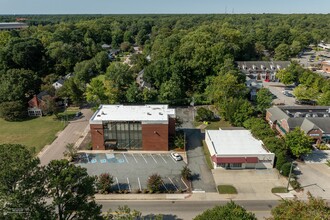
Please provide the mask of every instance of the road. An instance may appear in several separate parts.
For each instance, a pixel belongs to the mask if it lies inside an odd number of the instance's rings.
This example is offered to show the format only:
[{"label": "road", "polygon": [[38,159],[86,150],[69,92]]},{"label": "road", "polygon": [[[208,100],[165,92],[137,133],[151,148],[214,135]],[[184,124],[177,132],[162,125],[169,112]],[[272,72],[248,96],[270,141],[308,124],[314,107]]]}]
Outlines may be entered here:
[{"label": "road", "polygon": [[51,160],[55,160],[62,159],[63,157],[63,153],[65,150],[65,146],[69,143],[76,143],[78,140],[82,135],[84,131],[89,124],[89,120],[91,117],[93,113],[90,109],[82,109],[81,111],[83,114],[81,118],[76,120],[70,121],[68,125],[66,127],[53,142],[52,144],[45,147],[38,155],[40,159],[41,165],[47,165]]},{"label": "road", "polygon": [[[102,209],[103,212],[107,212],[109,209],[116,210],[118,206],[122,206],[127,205],[130,209],[135,209],[142,212],[143,216],[151,216],[151,214],[157,215],[158,214],[163,214],[164,220],[190,219],[194,219],[193,218],[207,209],[214,207],[216,205],[224,205],[229,201],[116,201],[110,200],[112,201],[97,201],[98,204],[102,204],[103,208]],[[264,219],[264,217],[270,217],[270,210],[278,204],[278,200],[273,200],[265,201],[261,200],[257,201],[253,200],[249,201],[236,201],[234,202],[242,206],[247,210],[255,213],[258,219]]]}]

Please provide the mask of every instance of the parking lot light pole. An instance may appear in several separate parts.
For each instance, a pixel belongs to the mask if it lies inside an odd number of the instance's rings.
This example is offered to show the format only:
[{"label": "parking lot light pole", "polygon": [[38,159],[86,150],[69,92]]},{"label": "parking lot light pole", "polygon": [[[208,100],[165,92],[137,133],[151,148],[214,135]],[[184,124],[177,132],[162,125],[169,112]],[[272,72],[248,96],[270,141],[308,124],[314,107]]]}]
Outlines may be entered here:
[{"label": "parking lot light pole", "polygon": [[291,177],[294,160],[293,162],[292,160],[290,170],[288,178],[287,189],[286,187],[287,191],[288,191]]}]

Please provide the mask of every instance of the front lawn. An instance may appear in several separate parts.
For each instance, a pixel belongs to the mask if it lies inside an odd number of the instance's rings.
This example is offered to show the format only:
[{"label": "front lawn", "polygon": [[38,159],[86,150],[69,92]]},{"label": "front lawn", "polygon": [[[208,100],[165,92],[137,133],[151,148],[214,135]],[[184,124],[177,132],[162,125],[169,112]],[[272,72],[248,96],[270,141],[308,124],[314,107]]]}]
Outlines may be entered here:
[{"label": "front lawn", "polygon": [[237,194],[237,191],[235,187],[231,185],[219,185],[217,186],[219,194]]},{"label": "front lawn", "polygon": [[[208,124],[205,124],[205,129],[212,130],[216,129],[217,131],[220,128],[228,127],[232,127],[232,126],[229,122],[222,119],[218,121],[211,121],[206,123]],[[203,124],[203,122],[196,122],[195,120],[194,125],[196,127],[197,127]]]},{"label": "front lawn", "polygon": [[15,144],[14,143],[26,145],[27,147],[31,148],[35,147],[36,153],[37,153],[46,145],[51,143],[55,138],[56,133],[64,128],[65,126],[63,122],[56,120],[54,116],[44,116],[46,117],[33,118],[20,122],[10,122],[0,119],[0,144],[9,143]]}]

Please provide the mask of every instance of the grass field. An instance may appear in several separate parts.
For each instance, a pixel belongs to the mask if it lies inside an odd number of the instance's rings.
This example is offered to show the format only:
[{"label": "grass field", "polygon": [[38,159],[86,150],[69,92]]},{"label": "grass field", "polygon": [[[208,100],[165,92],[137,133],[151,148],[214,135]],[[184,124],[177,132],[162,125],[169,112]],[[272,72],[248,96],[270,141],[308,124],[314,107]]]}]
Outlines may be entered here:
[{"label": "grass field", "polygon": [[237,194],[237,191],[235,187],[231,185],[219,185],[217,186],[219,194]]},{"label": "grass field", "polygon": [[0,118],[0,144],[9,143],[15,144],[14,143],[26,145],[27,147],[31,148],[35,147],[36,153],[40,151],[46,144],[50,144],[55,138],[56,133],[64,128],[64,123],[60,121],[54,119],[56,116],[47,116],[43,117],[35,118],[20,122],[8,122]]}]

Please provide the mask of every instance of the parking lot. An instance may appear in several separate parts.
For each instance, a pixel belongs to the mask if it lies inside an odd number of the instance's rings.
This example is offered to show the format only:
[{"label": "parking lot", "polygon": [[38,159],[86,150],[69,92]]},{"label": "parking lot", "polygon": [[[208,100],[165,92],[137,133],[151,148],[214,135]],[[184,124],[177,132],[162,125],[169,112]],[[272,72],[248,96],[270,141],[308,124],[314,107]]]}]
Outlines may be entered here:
[{"label": "parking lot", "polygon": [[[274,104],[281,104],[286,105],[295,106],[298,104],[295,104],[295,99],[292,95],[292,97],[286,96],[283,92],[285,89],[286,88],[284,84],[277,82],[263,82],[263,85],[264,87],[269,89],[271,93],[275,95],[276,97],[273,101]],[[291,92],[292,94],[292,91]]]},{"label": "parking lot", "polygon": [[149,153],[151,154],[141,153],[124,153],[97,153],[93,154],[87,153],[80,153],[76,164],[86,168],[89,175],[99,175],[102,173],[110,173],[114,178],[114,183],[112,187],[113,191],[121,190],[126,190],[130,192],[134,192],[138,190],[143,191],[141,190],[147,189],[147,181],[150,175],[157,173],[162,177],[163,183],[162,191],[176,191],[185,190],[189,187],[181,180],[181,170],[186,165],[184,161],[177,161],[173,159],[169,153],[165,154]]}]

